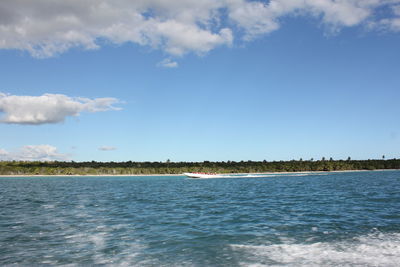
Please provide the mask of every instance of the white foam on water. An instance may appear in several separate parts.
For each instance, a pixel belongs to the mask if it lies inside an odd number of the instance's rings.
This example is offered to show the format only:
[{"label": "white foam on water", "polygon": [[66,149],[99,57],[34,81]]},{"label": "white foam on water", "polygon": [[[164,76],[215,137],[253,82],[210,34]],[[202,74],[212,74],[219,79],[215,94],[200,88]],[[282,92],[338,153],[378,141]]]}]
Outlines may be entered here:
[{"label": "white foam on water", "polygon": [[97,247],[94,255],[93,260],[95,265],[102,265],[127,266],[143,266],[146,262],[138,260],[137,256],[141,255],[144,248],[144,246],[136,243],[126,244],[125,249],[117,254],[105,255],[101,250],[105,248],[104,243],[105,242],[101,242],[99,247]]},{"label": "white foam on water", "polygon": [[[94,244],[91,252],[92,254],[92,258],[94,265],[131,266],[141,266],[145,263],[137,258],[138,256],[143,254],[144,245],[140,244],[138,241],[126,240],[118,245],[123,247],[123,249],[117,253],[106,253],[104,250],[108,248],[113,242],[110,238],[113,230],[127,227],[127,224],[120,224],[113,226],[108,226],[101,224],[94,228],[95,232],[86,232],[73,235],[67,237],[77,246],[84,246],[88,243]],[[121,238],[122,241],[124,238]]]},{"label": "white foam on water", "polygon": [[55,205],[50,204],[49,204],[42,205],[43,208],[48,209],[54,209],[55,207]]},{"label": "white foam on water", "polygon": [[194,178],[196,179],[194,180],[205,179],[214,179],[233,178],[261,178],[280,177],[294,177],[307,176],[324,175],[328,175],[331,173],[277,173],[275,174],[260,174],[232,175],[226,175],[224,174],[213,177]]},{"label": "white foam on water", "polygon": [[85,237],[85,235],[81,233],[76,233],[78,234],[73,234],[64,236],[65,239],[69,239],[73,240],[71,242],[81,241],[86,240]]},{"label": "white foam on water", "polygon": [[104,248],[105,242],[105,240],[107,233],[103,232],[98,233],[92,234],[88,236],[90,241],[94,244],[96,248]]},{"label": "white foam on water", "polygon": [[244,253],[244,259],[239,265],[246,266],[309,266],[374,266],[397,267],[400,263],[400,233],[385,234],[381,233],[374,233],[345,241],[337,242],[319,242],[311,244],[288,243],[268,245],[231,245],[232,249],[237,252]]}]

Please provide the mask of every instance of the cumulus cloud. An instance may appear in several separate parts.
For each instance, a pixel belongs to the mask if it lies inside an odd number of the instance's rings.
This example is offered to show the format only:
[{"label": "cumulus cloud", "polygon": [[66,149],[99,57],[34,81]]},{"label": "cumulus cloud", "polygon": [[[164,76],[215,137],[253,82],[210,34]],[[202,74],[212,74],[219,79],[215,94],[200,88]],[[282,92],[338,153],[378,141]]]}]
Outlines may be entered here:
[{"label": "cumulus cloud", "polygon": [[170,59],[165,59],[163,60],[157,64],[158,67],[173,68],[174,68],[178,67],[178,63],[177,62]]},{"label": "cumulus cloud", "polygon": [[65,161],[69,160],[69,156],[66,154],[59,153],[56,147],[49,145],[28,145],[22,147],[14,152],[9,152],[3,149],[0,149],[0,160],[9,161],[7,160],[25,161]]},{"label": "cumulus cloud", "polygon": [[0,93],[0,114],[4,113],[0,118],[0,122],[4,123],[23,124],[31,124],[35,125],[49,123],[56,123],[64,121],[67,116],[77,116],[82,112],[97,112],[111,110],[115,110],[119,109],[112,105],[119,102],[114,98],[97,98],[93,99],[78,97],[75,98],[60,94],[45,94],[41,96],[25,96],[9,95]]},{"label": "cumulus cloud", "polygon": [[116,147],[110,146],[102,146],[98,148],[100,151],[112,151],[118,149]]},{"label": "cumulus cloud", "polygon": [[204,54],[217,47],[231,45],[234,39],[252,40],[258,36],[272,32],[279,28],[284,17],[290,15],[315,17],[330,28],[338,29],[363,24],[367,25],[387,23],[397,29],[399,14],[395,14],[389,18],[383,18],[383,22],[375,21],[375,12],[382,7],[394,7],[400,0],[275,0],[265,1],[257,0],[137,0],[133,1],[123,0],[73,0],[65,1],[43,0],[36,1],[22,0],[1,0],[0,5],[0,49],[16,49],[28,51],[33,57],[50,57],[64,52],[75,47],[86,49],[98,49],[102,43],[110,42],[116,44],[129,42],[162,50],[174,56],[181,56],[187,53]]}]

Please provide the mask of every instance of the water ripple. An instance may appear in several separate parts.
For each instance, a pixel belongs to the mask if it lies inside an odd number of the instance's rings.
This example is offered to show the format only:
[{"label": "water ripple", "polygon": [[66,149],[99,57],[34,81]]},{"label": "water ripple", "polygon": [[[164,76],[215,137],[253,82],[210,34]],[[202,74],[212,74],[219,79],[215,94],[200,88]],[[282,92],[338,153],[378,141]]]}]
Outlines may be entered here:
[{"label": "water ripple", "polygon": [[400,260],[400,171],[337,173],[326,175],[275,175],[277,176],[194,180],[181,177],[111,177],[0,178],[0,265],[104,265],[127,266],[358,266],[395,266]]}]

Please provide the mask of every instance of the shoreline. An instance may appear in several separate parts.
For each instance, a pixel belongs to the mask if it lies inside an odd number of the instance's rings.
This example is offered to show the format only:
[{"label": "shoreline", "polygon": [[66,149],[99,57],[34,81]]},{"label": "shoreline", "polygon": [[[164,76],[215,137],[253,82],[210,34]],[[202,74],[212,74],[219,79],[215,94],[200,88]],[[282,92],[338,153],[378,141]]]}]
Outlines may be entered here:
[{"label": "shoreline", "polygon": [[[83,175],[0,175],[0,178],[7,177],[11,178],[14,177],[137,177],[150,176],[148,177],[157,176],[166,176],[164,177],[173,176],[186,176],[183,174],[101,174],[95,175],[85,174]],[[310,174],[327,173],[335,173],[356,172],[360,172],[383,171],[400,171],[400,169],[377,169],[375,170],[349,170],[327,171],[307,171],[285,172],[272,172],[250,173],[221,173],[221,175],[260,175],[289,174],[305,174],[312,173]]]}]

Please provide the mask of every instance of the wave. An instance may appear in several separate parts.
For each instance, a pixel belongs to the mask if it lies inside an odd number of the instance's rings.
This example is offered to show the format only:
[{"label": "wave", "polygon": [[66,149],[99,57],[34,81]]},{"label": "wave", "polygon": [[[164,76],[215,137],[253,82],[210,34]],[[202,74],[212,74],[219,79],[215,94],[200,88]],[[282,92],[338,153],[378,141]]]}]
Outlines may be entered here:
[{"label": "wave", "polygon": [[201,178],[196,178],[196,180],[199,179],[214,179],[233,178],[261,178],[280,177],[289,177],[308,176],[325,175],[329,175],[329,173],[292,173],[294,174],[288,173],[280,173],[276,174],[256,174],[236,175],[238,174],[230,175],[224,175],[224,174],[213,177]]},{"label": "wave", "polygon": [[329,242],[320,242],[311,244],[287,243],[282,244],[260,245],[230,245],[234,251],[244,253],[244,260],[240,262],[240,266],[281,266],[283,265],[292,266],[381,266],[392,267],[399,266],[400,258],[400,233],[382,234],[384,233],[374,233],[368,235],[357,237],[347,241]]}]

